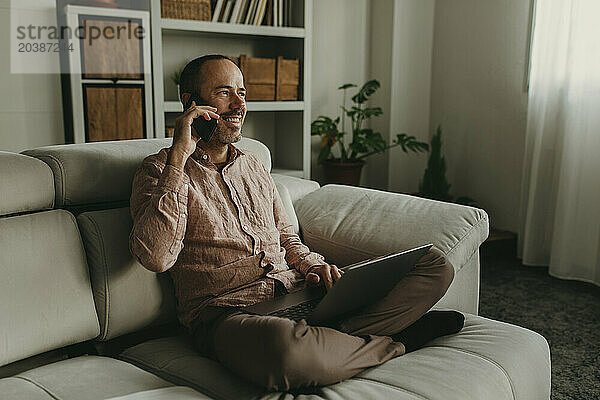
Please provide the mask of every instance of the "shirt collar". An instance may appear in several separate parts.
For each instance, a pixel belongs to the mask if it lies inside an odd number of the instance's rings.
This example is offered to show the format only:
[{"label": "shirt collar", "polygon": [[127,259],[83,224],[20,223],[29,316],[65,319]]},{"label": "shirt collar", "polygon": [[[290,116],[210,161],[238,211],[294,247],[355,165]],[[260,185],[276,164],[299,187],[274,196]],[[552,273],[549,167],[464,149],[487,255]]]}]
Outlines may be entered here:
[{"label": "shirt collar", "polygon": [[[194,151],[193,156],[195,159],[203,164],[213,164],[210,155],[206,152],[199,146],[196,146],[196,150]],[[245,154],[241,150],[230,143],[228,144],[229,150],[229,155],[227,164],[231,163],[239,157]]]}]

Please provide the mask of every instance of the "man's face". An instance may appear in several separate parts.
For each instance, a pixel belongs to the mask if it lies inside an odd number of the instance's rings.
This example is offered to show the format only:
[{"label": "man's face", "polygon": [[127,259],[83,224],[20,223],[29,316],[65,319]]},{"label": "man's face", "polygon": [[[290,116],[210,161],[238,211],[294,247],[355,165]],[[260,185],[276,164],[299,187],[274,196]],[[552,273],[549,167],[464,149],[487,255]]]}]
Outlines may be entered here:
[{"label": "man's face", "polygon": [[200,87],[200,94],[202,98],[207,104],[217,108],[217,112],[221,117],[218,122],[212,141],[216,141],[225,144],[233,143],[239,141],[242,135],[241,129],[245,119],[246,113],[246,91],[242,74],[238,67],[230,61],[226,60],[212,60],[206,62],[202,68],[202,73],[204,80]]}]

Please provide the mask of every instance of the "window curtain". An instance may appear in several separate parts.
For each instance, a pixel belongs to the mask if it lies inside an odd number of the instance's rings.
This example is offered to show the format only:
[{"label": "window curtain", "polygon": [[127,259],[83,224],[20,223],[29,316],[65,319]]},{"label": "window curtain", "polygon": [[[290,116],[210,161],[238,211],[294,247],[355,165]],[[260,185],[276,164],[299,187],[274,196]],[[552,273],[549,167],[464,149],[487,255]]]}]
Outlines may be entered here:
[{"label": "window curtain", "polygon": [[518,253],[524,265],[548,265],[550,275],[560,278],[581,280],[600,285],[600,25],[600,0],[536,0],[533,36],[525,155],[523,175]]}]

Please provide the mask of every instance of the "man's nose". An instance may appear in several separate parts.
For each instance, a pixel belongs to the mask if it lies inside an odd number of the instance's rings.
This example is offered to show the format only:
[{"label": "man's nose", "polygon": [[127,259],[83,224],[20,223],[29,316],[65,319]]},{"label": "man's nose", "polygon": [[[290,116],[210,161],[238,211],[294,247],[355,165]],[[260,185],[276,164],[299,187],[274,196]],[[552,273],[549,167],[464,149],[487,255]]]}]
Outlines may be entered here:
[{"label": "man's nose", "polygon": [[245,104],[245,97],[241,96],[240,95],[236,93],[233,98],[232,101],[232,106],[236,108],[238,108]]}]

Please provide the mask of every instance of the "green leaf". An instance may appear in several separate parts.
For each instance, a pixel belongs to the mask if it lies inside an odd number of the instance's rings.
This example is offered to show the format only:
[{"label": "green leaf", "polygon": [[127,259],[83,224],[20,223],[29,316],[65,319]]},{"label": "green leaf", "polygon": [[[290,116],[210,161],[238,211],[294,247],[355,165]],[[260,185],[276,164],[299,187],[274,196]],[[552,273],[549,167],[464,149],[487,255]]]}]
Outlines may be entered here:
[{"label": "green leaf", "polygon": [[339,117],[334,120],[328,117],[324,116],[319,116],[316,120],[311,123],[311,136],[318,135],[323,135],[325,134],[330,135],[338,132],[337,125],[339,122]]},{"label": "green leaf", "polygon": [[367,101],[370,96],[380,87],[380,83],[374,79],[365,83],[358,93],[352,97],[352,101],[358,104],[361,104]]},{"label": "green leaf", "polygon": [[408,153],[409,150],[413,152],[421,152],[428,151],[429,147],[427,143],[423,142],[419,142],[414,136],[409,136],[403,133],[402,134],[398,134],[396,138],[392,143],[400,145],[403,151]]},{"label": "green leaf", "polygon": [[353,87],[357,87],[357,85],[348,83],[343,85],[337,88],[340,89],[341,89],[341,90]]},{"label": "green leaf", "polygon": [[383,111],[381,107],[374,107],[370,108],[365,108],[361,110],[362,114],[362,117],[365,119],[371,118],[373,116],[378,116],[383,114]]}]

